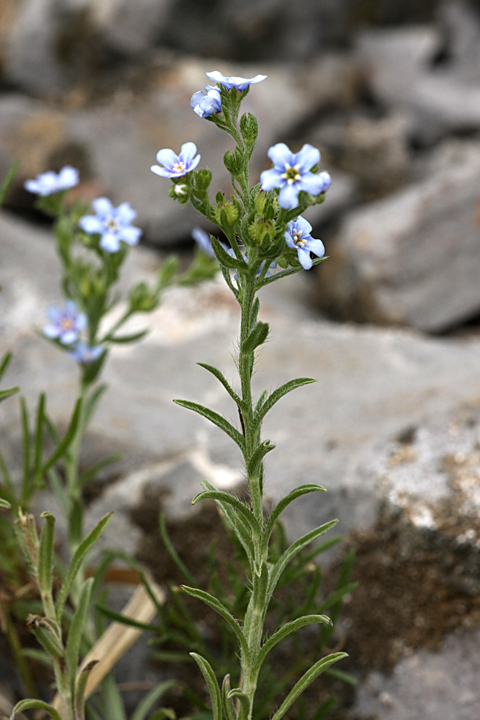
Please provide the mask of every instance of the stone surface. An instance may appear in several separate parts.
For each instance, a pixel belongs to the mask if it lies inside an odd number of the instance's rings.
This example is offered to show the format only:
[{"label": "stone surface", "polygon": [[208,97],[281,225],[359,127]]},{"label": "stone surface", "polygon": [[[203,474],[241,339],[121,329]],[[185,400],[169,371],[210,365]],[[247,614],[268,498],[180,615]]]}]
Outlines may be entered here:
[{"label": "stone surface", "polygon": [[[157,69],[150,78],[148,91],[137,95],[134,89],[119,92],[106,104],[75,110],[47,106],[42,101],[7,95],[0,98],[0,169],[4,172],[15,156],[21,161],[17,182],[50,168],[68,163],[81,167],[83,179],[89,180],[97,194],[109,195],[115,204],[128,200],[138,212],[138,222],[144,229],[149,241],[164,245],[172,244],[190,235],[191,228],[198,223],[198,215],[190,208],[186,210],[166,196],[169,182],[151,174],[150,168],[160,147],[171,147],[178,152],[185,141],[194,141],[202,157],[201,167],[210,166],[214,173],[214,189],[231,190],[223,163],[223,155],[232,145],[231,139],[210,123],[199,118],[189,106],[191,95],[207,83],[205,72],[213,68],[211,61],[200,62],[192,59],[167,61],[167,68]],[[252,169],[252,179],[271,164],[265,153],[273,143],[286,137],[293,127],[322,106],[350,103],[355,96],[355,71],[349,60],[341,55],[325,55],[301,67],[262,67],[223,65],[222,72],[249,77],[264,69],[269,79],[254,87],[243,105],[257,116],[261,127]],[[24,193],[16,202],[25,202]]]},{"label": "stone surface", "polygon": [[154,46],[173,5],[173,0],[136,0],[135,4],[127,0],[95,0],[94,2],[90,1],[89,11],[91,20],[95,33],[99,34],[103,42],[119,51],[128,55],[135,55]]},{"label": "stone surface", "polygon": [[446,61],[435,65],[435,58],[441,54],[445,47],[440,26],[424,26],[395,29],[369,30],[359,34],[356,45],[359,62],[363,65],[367,82],[377,101],[389,108],[401,108],[410,113],[412,135],[423,142],[431,142],[451,130],[477,129],[480,125],[480,76],[477,64],[474,60],[480,36],[480,16],[470,10],[461,11],[459,4],[449,3],[450,12],[444,12],[444,21],[450,42]]},{"label": "stone surface", "polygon": [[477,280],[480,269],[480,255],[478,251],[480,224],[478,213],[480,169],[480,146],[475,143],[457,141],[440,148],[432,160],[424,179],[384,199],[352,211],[341,226],[336,243],[329,252],[332,260],[319,270],[321,302],[342,317],[391,324],[405,324],[430,332],[442,331],[477,314],[480,310],[480,290]]},{"label": "stone surface", "polygon": [[478,680],[480,672],[480,657],[478,650],[480,635],[478,630],[473,632],[470,630],[449,636],[438,653],[421,651],[410,656],[399,663],[390,678],[377,672],[371,673],[364,684],[360,687],[356,704],[351,715],[356,720],[411,720],[418,718],[425,720],[470,720],[477,717],[480,698],[480,692]]}]

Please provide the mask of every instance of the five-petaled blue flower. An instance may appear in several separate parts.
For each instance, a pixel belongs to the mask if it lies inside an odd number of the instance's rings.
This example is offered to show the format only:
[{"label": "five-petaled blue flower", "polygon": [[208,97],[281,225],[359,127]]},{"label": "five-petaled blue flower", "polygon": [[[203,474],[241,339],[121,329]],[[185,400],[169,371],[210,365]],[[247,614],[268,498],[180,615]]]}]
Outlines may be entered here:
[{"label": "five-petaled blue flower", "polygon": [[43,332],[48,338],[57,339],[64,345],[69,345],[76,341],[80,332],[86,327],[87,319],[85,314],[77,310],[77,306],[75,302],[67,299],[64,310],[56,306],[50,306],[47,311],[48,324],[44,326]]},{"label": "five-petaled blue flower", "polygon": [[304,269],[310,269],[313,263],[310,254],[312,252],[318,257],[323,257],[325,253],[325,249],[321,240],[312,238],[310,234],[312,227],[309,222],[301,216],[288,223],[285,238],[286,242],[289,247],[297,250],[299,260]]},{"label": "five-petaled blue flower", "polygon": [[158,152],[156,157],[157,161],[160,165],[152,165],[150,170],[161,177],[172,178],[182,177],[196,168],[201,158],[200,154],[195,157],[197,150],[196,145],[192,142],[187,142],[182,145],[180,154],[177,156],[172,149],[163,149]]},{"label": "five-petaled blue flower", "polygon": [[88,234],[101,234],[100,247],[107,252],[114,253],[119,251],[121,241],[131,245],[136,245],[140,238],[142,231],[137,227],[130,225],[136,216],[136,212],[131,208],[130,204],[125,202],[115,208],[107,198],[99,198],[93,201],[92,206],[97,214],[82,217],[79,223],[82,230]]},{"label": "five-petaled blue flower", "polygon": [[234,88],[242,93],[249,86],[262,81],[268,77],[265,75],[256,75],[254,78],[248,79],[242,77],[234,76],[227,77],[222,75],[219,71],[215,71],[206,73],[210,80],[214,81],[228,89]]},{"label": "five-petaled blue flower", "polygon": [[283,143],[278,143],[269,149],[268,154],[274,164],[272,169],[262,172],[261,177],[262,189],[267,191],[276,188],[280,188],[278,201],[281,208],[292,209],[298,205],[298,195],[301,190],[313,195],[317,195],[325,191],[331,183],[330,175],[325,171],[315,175],[309,170],[320,161],[320,151],[309,144],[305,144],[301,150],[295,154]]},{"label": "five-petaled blue flower", "polygon": [[77,170],[70,166],[65,166],[58,174],[52,171],[40,174],[34,179],[27,180],[24,184],[25,189],[30,192],[42,196],[46,197],[71,188],[77,185],[79,181],[79,174]]},{"label": "five-petaled blue flower", "polygon": [[85,343],[81,342],[78,342],[70,354],[76,361],[83,365],[90,365],[98,360],[104,351],[104,347],[101,345],[91,347]]},{"label": "five-petaled blue flower", "polygon": [[220,92],[217,87],[213,86],[207,85],[204,90],[194,93],[191,99],[190,104],[196,114],[203,118],[210,117],[212,114],[221,112],[222,108],[222,104]]}]

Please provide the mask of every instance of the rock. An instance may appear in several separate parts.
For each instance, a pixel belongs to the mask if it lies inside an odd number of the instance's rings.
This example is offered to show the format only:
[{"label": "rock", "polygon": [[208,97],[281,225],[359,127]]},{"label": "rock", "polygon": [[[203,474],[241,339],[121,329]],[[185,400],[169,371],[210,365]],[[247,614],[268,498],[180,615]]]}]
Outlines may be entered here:
[{"label": "rock", "polygon": [[[426,26],[387,30],[369,30],[359,34],[356,46],[359,62],[363,65],[366,79],[376,100],[388,108],[401,108],[411,114],[411,135],[423,143],[430,143],[452,130],[471,130],[480,127],[480,75],[465,72],[464,63],[453,55],[452,61],[434,66],[435,57],[442,51],[442,40],[439,28]],[[478,37],[480,37],[480,21],[478,21]]]},{"label": "rock", "polygon": [[138,0],[134,3],[124,0],[97,0],[89,4],[90,17],[95,33],[99,35],[104,43],[127,55],[135,55],[154,46],[173,4],[172,0]]},{"label": "rock", "polygon": [[480,632],[469,630],[448,636],[440,651],[436,653],[421,651],[413,654],[398,664],[390,678],[378,672],[371,673],[359,690],[357,700],[350,716],[360,720],[374,717],[379,720],[410,720],[415,717],[424,720],[470,720],[475,717],[480,699],[480,691],[478,685],[478,676],[480,669],[480,656],[478,652]]},{"label": "rock", "polygon": [[[148,91],[140,94],[125,90],[114,95],[111,101],[102,105],[75,110],[48,107],[41,101],[6,95],[0,99],[0,161],[6,168],[16,156],[20,161],[18,182],[51,168],[56,169],[67,163],[81,166],[82,178],[93,181],[97,194],[108,195],[115,204],[128,200],[138,212],[138,220],[150,242],[167,246],[190,236],[191,228],[198,223],[198,214],[190,208],[186,210],[167,196],[169,182],[154,176],[149,170],[160,147],[172,147],[178,152],[185,141],[194,141],[202,157],[202,167],[209,166],[214,173],[214,188],[231,192],[230,180],[223,165],[223,155],[232,145],[231,139],[208,122],[198,118],[189,106],[191,95],[208,81],[204,73],[212,68],[211,63],[185,59],[174,61],[166,59],[166,67],[152,71]],[[284,139],[290,130],[307,117],[314,109],[333,104],[348,104],[355,96],[355,72],[347,57],[340,55],[328,55],[314,59],[305,66],[283,68],[224,65],[224,73],[250,77],[265,69],[269,79],[252,89],[245,103],[245,109],[255,113],[259,120],[260,132],[252,169],[252,179],[270,164],[266,155],[268,149],[276,140]],[[16,204],[26,201],[24,192]]]},{"label": "rock", "polygon": [[417,182],[385,199],[359,208],[348,215],[340,229],[337,242],[329,253],[333,260],[319,270],[319,292],[322,304],[341,317],[363,321],[409,325],[428,332],[440,332],[477,314],[480,309],[480,290],[476,279],[480,270],[480,257],[477,252],[478,240],[478,194],[476,188],[480,178],[480,146],[476,143],[455,142],[439,149],[432,159],[424,180]]}]

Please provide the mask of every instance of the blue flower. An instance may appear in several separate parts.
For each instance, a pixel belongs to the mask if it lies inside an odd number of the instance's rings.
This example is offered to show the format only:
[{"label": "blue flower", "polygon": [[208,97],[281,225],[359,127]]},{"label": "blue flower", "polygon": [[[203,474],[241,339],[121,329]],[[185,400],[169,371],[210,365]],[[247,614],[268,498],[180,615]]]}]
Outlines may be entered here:
[{"label": "blue flower", "polygon": [[298,258],[303,268],[309,270],[312,266],[312,259],[309,253],[313,253],[318,257],[323,257],[325,253],[325,249],[321,240],[312,238],[310,234],[312,227],[309,222],[300,216],[286,225],[288,229],[285,233],[285,238],[286,242],[289,247],[297,250],[298,254]]},{"label": "blue flower", "polygon": [[222,108],[222,103],[220,93],[217,87],[207,85],[205,88],[205,92],[201,91],[194,93],[191,99],[190,104],[196,114],[203,118],[210,117],[212,114],[221,112]]},{"label": "blue flower", "polygon": [[194,156],[197,151],[196,145],[192,142],[187,142],[181,146],[181,153],[177,156],[172,149],[163,149],[158,152],[156,157],[157,161],[160,165],[152,165],[150,170],[161,177],[172,178],[182,177],[196,168],[200,160],[201,155]]},{"label": "blue flower", "polygon": [[228,77],[224,76],[218,71],[213,71],[215,72],[206,73],[210,80],[214,81],[228,89],[234,88],[242,93],[249,86],[262,81],[268,77],[265,75],[257,75],[253,78],[249,79],[235,76]]},{"label": "blue flower", "polygon": [[88,234],[101,234],[100,247],[107,252],[112,253],[118,252],[120,248],[121,240],[129,245],[136,245],[140,238],[142,231],[138,228],[131,225],[136,216],[136,212],[131,208],[129,203],[122,203],[116,209],[107,198],[98,198],[91,203],[97,215],[84,216],[79,223],[82,230]]},{"label": "blue flower", "polygon": [[197,243],[200,249],[209,257],[214,258],[215,256],[211,243],[210,235],[200,227],[196,227],[192,230],[191,234],[193,238]]},{"label": "blue flower", "polygon": [[25,189],[30,192],[42,196],[48,196],[73,187],[77,185],[79,181],[79,174],[77,170],[70,166],[66,166],[57,174],[52,171],[40,174],[34,179],[27,180],[24,184]]},{"label": "blue flower", "polygon": [[294,155],[285,143],[278,143],[269,149],[268,154],[275,166],[271,169],[261,173],[262,189],[267,191],[276,188],[280,188],[279,199],[279,205],[286,209],[294,209],[298,204],[298,195],[301,190],[313,195],[317,195],[325,191],[331,183],[330,175],[325,171],[317,175],[308,171],[320,161],[320,151],[309,144],[305,144],[301,150]]},{"label": "blue flower", "polygon": [[101,345],[91,347],[85,343],[79,341],[75,346],[72,353],[70,353],[72,358],[83,365],[90,365],[98,360],[104,351],[104,347]]},{"label": "blue flower", "polygon": [[43,332],[48,338],[57,339],[64,345],[69,345],[76,341],[80,332],[86,327],[87,321],[86,315],[78,311],[76,303],[71,300],[67,300],[63,310],[56,306],[50,306],[47,311],[47,317],[50,322],[44,326]]}]

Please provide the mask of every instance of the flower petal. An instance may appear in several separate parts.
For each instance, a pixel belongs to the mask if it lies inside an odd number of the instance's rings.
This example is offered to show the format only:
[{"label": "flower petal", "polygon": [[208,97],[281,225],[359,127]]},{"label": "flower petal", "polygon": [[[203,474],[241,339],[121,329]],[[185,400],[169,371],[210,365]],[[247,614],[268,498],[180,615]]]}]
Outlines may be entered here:
[{"label": "flower petal", "polygon": [[280,173],[277,169],[273,168],[262,172],[260,177],[262,185],[262,189],[267,191],[276,188],[281,187],[285,182]]},{"label": "flower petal", "polygon": [[268,156],[273,160],[274,164],[283,170],[286,164],[293,166],[295,163],[295,157],[288,147],[285,143],[277,143],[268,150]]},{"label": "flower petal", "polygon": [[141,229],[133,226],[129,226],[131,227],[126,227],[120,230],[118,234],[118,238],[123,241],[130,245],[135,245],[138,243],[142,233]]},{"label": "flower petal", "polygon": [[309,270],[312,266],[313,262],[311,258],[310,253],[307,249],[303,248],[297,248],[298,252],[298,258],[300,262],[304,269]]},{"label": "flower petal", "polygon": [[313,253],[318,257],[323,257],[325,253],[325,248],[323,243],[321,240],[312,238],[308,243],[307,247],[309,251]]},{"label": "flower petal", "polygon": [[69,345],[73,343],[77,338],[78,337],[78,333],[74,330],[72,329],[61,333],[59,338],[61,343],[65,345]]},{"label": "flower petal", "polygon": [[152,165],[150,169],[152,172],[162,177],[168,178],[172,177],[172,172],[158,165]]},{"label": "flower petal", "polygon": [[297,183],[299,190],[302,190],[312,195],[317,195],[324,191],[325,187],[325,180],[319,175],[314,174],[307,172],[302,176],[301,180]]},{"label": "flower petal", "polygon": [[210,72],[205,73],[209,79],[215,82],[221,83],[225,81],[229,82],[228,81],[228,78],[224,76],[218,71],[214,71]]},{"label": "flower petal", "polygon": [[60,333],[60,329],[56,325],[50,324],[48,324],[44,326],[43,331],[44,335],[47,337],[54,339],[58,337]]},{"label": "flower petal", "polygon": [[298,183],[290,185],[286,184],[282,187],[280,191],[278,200],[280,207],[287,209],[294,209],[298,204],[298,194],[299,190]]},{"label": "flower petal", "polygon": [[162,149],[157,152],[156,159],[159,164],[164,166],[168,169],[171,169],[178,159],[177,156],[172,149]]},{"label": "flower petal", "polygon": [[295,159],[295,164],[299,164],[301,173],[308,171],[316,164],[320,161],[320,153],[318,149],[309,144],[305,144],[300,151],[296,154]]},{"label": "flower petal", "polygon": [[310,235],[311,230],[312,232],[312,227],[310,223],[302,216],[300,216],[296,218],[295,223],[297,227],[297,228],[302,234],[302,236],[306,235]]},{"label": "flower petal", "polygon": [[85,216],[80,219],[79,224],[82,230],[88,234],[102,233],[104,229],[104,226],[100,219],[96,216]]},{"label": "flower petal", "polygon": [[133,210],[128,202],[124,202],[117,207],[116,214],[116,218],[121,225],[129,225],[136,217],[137,213]]},{"label": "flower petal", "polygon": [[184,163],[188,167],[193,160],[197,151],[195,143],[191,142],[187,142],[182,145],[179,157]]},{"label": "flower petal", "polygon": [[92,203],[93,208],[101,220],[111,216],[114,208],[111,202],[108,198],[102,197],[95,199]]},{"label": "flower petal", "polygon": [[120,248],[120,240],[118,234],[108,233],[104,233],[101,238],[100,243],[100,247],[107,252],[112,253],[118,252]]}]

